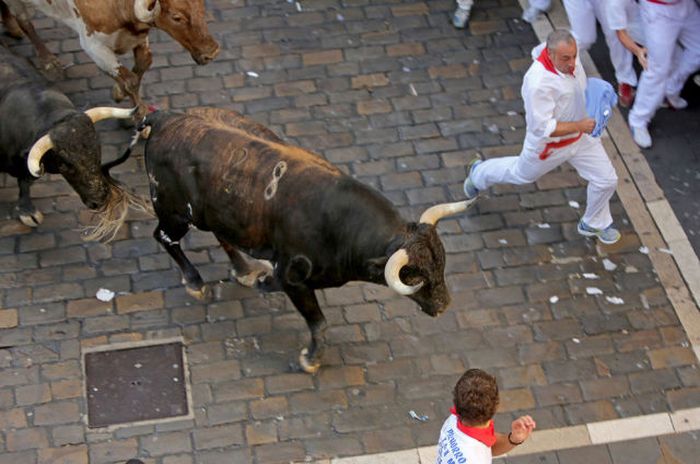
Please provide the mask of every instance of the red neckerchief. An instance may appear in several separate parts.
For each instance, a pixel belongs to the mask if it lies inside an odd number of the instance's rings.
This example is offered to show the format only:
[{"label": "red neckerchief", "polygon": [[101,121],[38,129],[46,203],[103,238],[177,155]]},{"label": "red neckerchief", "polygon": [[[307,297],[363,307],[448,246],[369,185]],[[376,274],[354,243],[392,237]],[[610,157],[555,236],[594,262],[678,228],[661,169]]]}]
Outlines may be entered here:
[{"label": "red neckerchief", "polygon": [[488,427],[470,427],[462,424],[460,419],[456,412],[456,408],[453,406],[450,411],[450,412],[456,416],[458,430],[490,448],[496,443],[496,439],[493,420],[490,420]]},{"label": "red neckerchief", "polygon": [[[559,74],[552,61],[549,55],[547,47],[545,46],[540,54],[537,59],[545,68],[547,70],[555,74]],[[570,74],[573,76],[573,72]]]}]

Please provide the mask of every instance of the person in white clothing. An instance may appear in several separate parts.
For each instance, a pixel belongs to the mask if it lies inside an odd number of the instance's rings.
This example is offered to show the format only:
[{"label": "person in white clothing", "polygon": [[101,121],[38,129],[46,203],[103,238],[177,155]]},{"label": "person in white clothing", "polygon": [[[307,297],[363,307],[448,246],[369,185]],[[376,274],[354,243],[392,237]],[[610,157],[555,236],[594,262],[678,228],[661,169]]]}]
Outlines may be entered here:
[{"label": "person in white clothing", "polygon": [[644,70],[647,66],[647,50],[644,45],[646,41],[642,25],[638,2],[635,0],[606,0],[604,13],[609,28],[616,33],[618,39],[626,49],[627,48],[636,58]]},{"label": "person in white clothing", "polygon": [[[687,78],[700,67],[700,8],[694,0],[640,0],[641,14],[648,54],[648,65],[641,75],[637,98],[629,114],[629,123],[635,142],[642,148],[651,147],[652,141],[647,126],[665,97],[672,108],[681,109],[687,107],[687,102],[679,96]],[[682,45],[683,51],[674,57],[677,41]]]},{"label": "person in white clothing", "polygon": [[464,186],[465,195],[469,198],[474,198],[482,191],[497,183],[520,184],[532,183],[548,172],[568,161],[588,183],[587,192],[587,208],[576,229],[582,235],[596,238],[607,245],[619,241],[620,233],[613,226],[609,202],[617,187],[617,175],[599,139],[588,135],[595,129],[595,120],[588,117],[586,110],[585,94],[587,79],[577,53],[577,43],[568,30],[555,30],[548,36],[546,44],[541,44],[533,49],[533,63],[525,74],[521,91],[524,102],[526,121],[526,134],[522,150],[519,156],[495,158],[483,161],[477,159],[472,162]]},{"label": "person in white clothing", "polygon": [[[452,17],[452,22],[455,27],[460,29],[465,28],[470,16],[471,10],[473,6],[474,0],[456,0],[457,7]],[[551,0],[529,0],[529,7],[524,12],[522,18],[528,22],[533,22],[542,13],[551,7]]]},{"label": "person in white clothing", "polygon": [[523,416],[512,422],[510,434],[506,435],[495,432],[493,420],[499,401],[498,387],[494,377],[480,369],[469,369],[460,378],[453,391],[454,406],[449,417],[445,421],[442,427],[438,443],[437,464],[456,464],[460,463],[479,464],[492,464],[492,456],[497,456],[505,453],[527,440],[537,423],[529,416]]},{"label": "person in white clothing", "polygon": [[551,8],[551,0],[530,0],[528,8],[523,11],[522,18],[525,22],[532,23],[540,17],[540,15],[547,11]]},{"label": "person in white clothing", "polygon": [[630,105],[634,99],[634,89],[637,85],[638,80],[632,64],[632,54],[623,45],[618,38],[616,33],[609,26],[605,9],[605,3],[609,0],[562,0],[571,26],[573,34],[577,41],[580,50],[588,50],[595,43],[597,35],[596,26],[596,19],[600,24],[610,53],[610,57],[615,73],[615,77],[618,83],[618,92],[620,105],[626,107]]}]

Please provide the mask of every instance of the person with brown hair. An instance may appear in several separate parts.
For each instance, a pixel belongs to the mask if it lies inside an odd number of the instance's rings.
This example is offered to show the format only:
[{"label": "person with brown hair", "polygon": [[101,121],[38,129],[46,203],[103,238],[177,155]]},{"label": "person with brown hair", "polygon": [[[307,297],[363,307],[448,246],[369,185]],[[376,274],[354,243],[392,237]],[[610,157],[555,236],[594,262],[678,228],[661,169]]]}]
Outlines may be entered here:
[{"label": "person with brown hair", "polygon": [[441,430],[438,446],[437,464],[488,464],[492,462],[492,457],[506,453],[528,439],[532,431],[536,426],[535,421],[528,415],[522,416],[512,422],[510,434],[506,435],[494,432],[493,418],[499,403],[499,392],[495,378],[481,369],[469,369],[460,378],[453,391],[454,406],[451,411],[451,415],[445,421]]}]

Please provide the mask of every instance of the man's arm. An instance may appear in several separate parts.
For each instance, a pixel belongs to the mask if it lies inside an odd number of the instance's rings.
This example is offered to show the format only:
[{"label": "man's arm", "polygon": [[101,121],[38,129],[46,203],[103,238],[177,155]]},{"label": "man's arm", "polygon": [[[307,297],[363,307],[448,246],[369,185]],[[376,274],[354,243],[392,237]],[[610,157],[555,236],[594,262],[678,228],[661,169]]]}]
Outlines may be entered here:
[{"label": "man's arm", "polygon": [[646,48],[639,45],[632,39],[625,29],[615,31],[618,38],[625,48],[627,48],[630,52],[634,54],[637,59],[644,70],[646,70],[648,65],[647,56],[647,52]]},{"label": "man's arm", "polygon": [[595,120],[591,118],[587,118],[582,120],[567,122],[557,121],[555,129],[550,135],[550,137],[559,137],[580,132],[591,133],[595,127]]},{"label": "man's arm", "polygon": [[496,441],[492,448],[492,455],[497,456],[506,453],[511,450],[516,446],[526,441],[529,437],[532,431],[536,426],[535,421],[528,415],[519,418],[512,422],[510,435],[507,435],[496,433]]}]

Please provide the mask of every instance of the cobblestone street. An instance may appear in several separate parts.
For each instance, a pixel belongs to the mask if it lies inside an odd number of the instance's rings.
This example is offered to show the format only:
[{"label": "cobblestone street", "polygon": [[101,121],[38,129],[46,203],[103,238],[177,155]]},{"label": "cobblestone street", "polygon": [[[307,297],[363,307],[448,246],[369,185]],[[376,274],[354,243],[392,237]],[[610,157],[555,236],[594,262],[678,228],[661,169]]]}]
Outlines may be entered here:
[{"label": "cobblestone street", "polygon": [[[529,186],[495,188],[465,216],[442,220],[438,227],[447,255],[447,280],[453,303],[443,315],[433,320],[409,300],[384,287],[355,283],[317,293],[329,327],[323,365],[316,377],[301,372],[296,358],[309,339],[306,323],[282,293],[262,294],[229,282],[229,259],[212,234],[192,230],[183,243],[187,255],[214,288],[212,301],[201,303],[186,295],[178,267],[152,237],[155,219],[133,215],[112,244],[84,243],[79,229],[91,216],[62,176],[52,175],[35,182],[31,194],[46,220],[33,230],[13,218],[18,192],[15,179],[0,175],[0,464],[120,464],[136,456],[148,464],[284,463],[403,450],[435,444],[451,404],[452,386],[467,367],[479,367],[497,375],[503,398],[495,428],[504,430],[517,415],[531,414],[543,430],[700,406],[700,375],[695,354],[640,239],[617,195],[611,207],[624,236],[616,246],[602,247],[576,233],[576,224],[585,206],[585,183],[567,166]],[[285,0],[207,0],[211,31],[223,47],[220,56],[207,66],[197,66],[183,48],[163,32],[151,32],[154,64],[144,77],[144,99],[161,109],[184,109],[200,105],[234,109],[266,125],[285,140],[318,153],[363,182],[377,188],[413,221],[435,203],[462,200],[466,163],[478,153],[488,157],[519,154],[525,125],[520,86],[537,38],[516,0],[478,0],[468,31],[458,31],[448,22],[454,0],[302,0],[298,6]],[[81,350],[95,345],[183,337],[186,342],[195,419],[94,432],[86,426]],[[111,104],[112,80],[92,64],[69,29],[44,18],[33,21],[40,35],[68,68],[60,87],[80,108]],[[114,170],[122,182],[145,196],[148,185],[140,143],[131,159]],[[508,458],[507,463],[616,463],[613,446],[599,445],[588,457]],[[113,121],[100,123],[104,157],[115,159],[127,145],[133,131]],[[3,36],[0,40],[19,54],[34,57],[32,45]],[[112,302],[101,302],[94,296],[101,287],[118,293]],[[695,438],[684,435],[667,439],[692,449]],[[411,410],[430,418],[423,423],[409,416]]]}]

